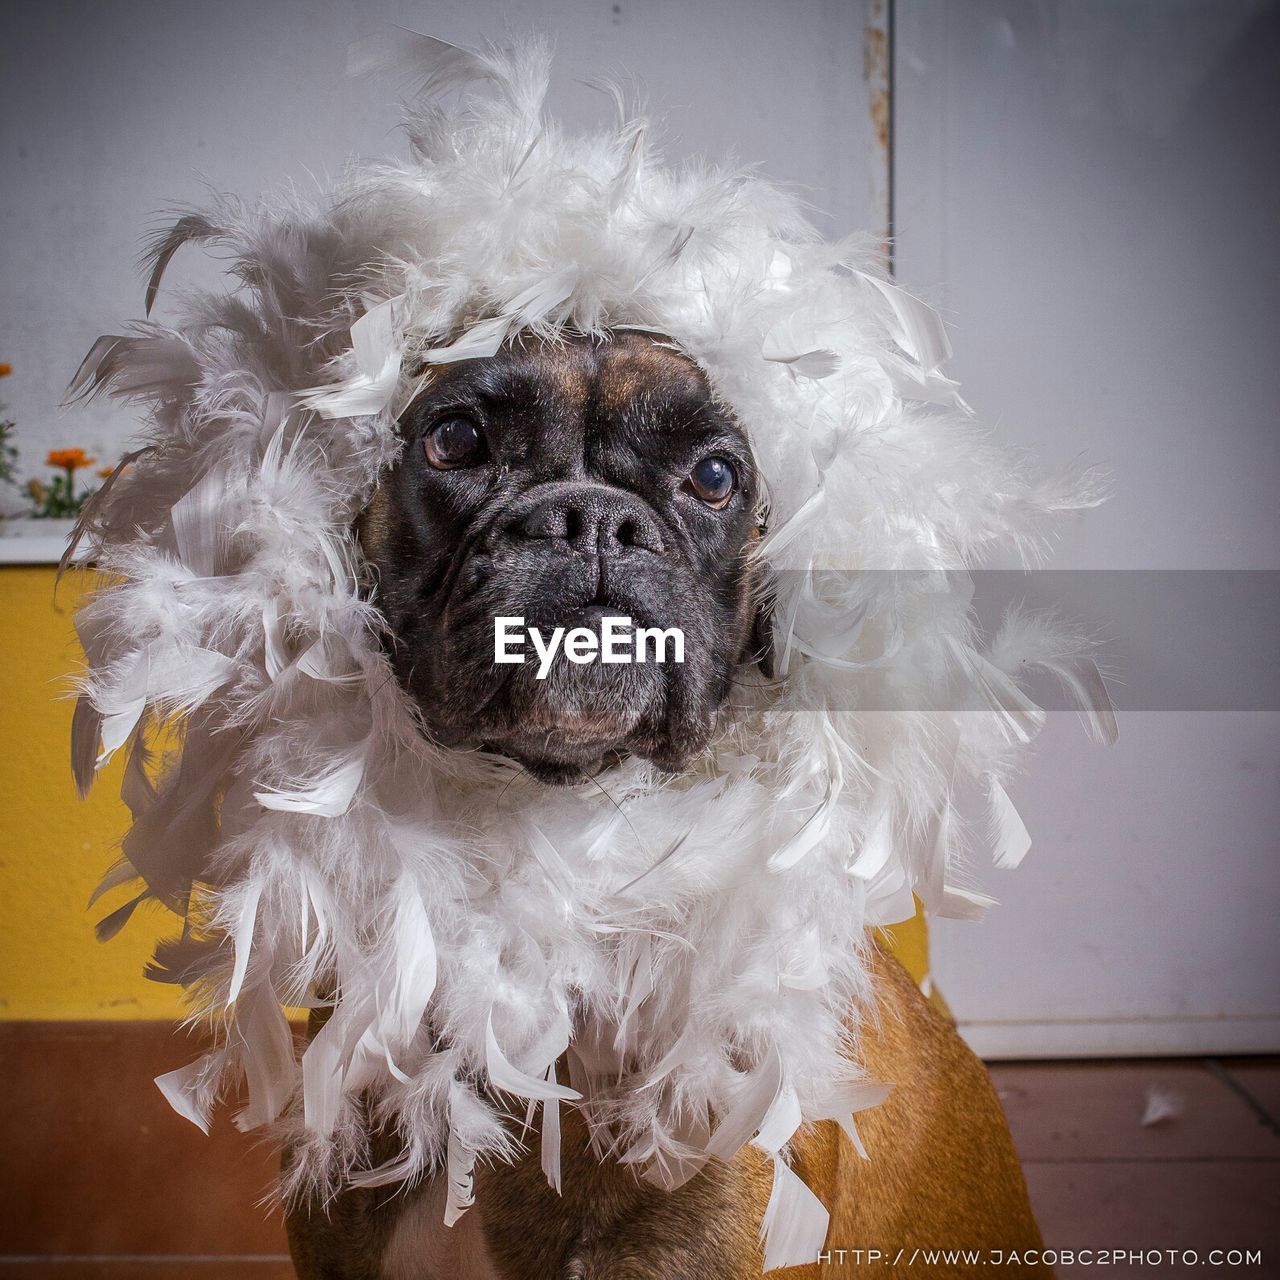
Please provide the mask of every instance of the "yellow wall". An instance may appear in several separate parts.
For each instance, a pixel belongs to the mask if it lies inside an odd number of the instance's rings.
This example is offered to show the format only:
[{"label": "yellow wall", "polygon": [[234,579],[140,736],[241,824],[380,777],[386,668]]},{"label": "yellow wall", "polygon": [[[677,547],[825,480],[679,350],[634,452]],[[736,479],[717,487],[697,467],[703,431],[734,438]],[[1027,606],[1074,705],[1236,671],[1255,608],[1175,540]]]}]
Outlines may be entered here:
[{"label": "yellow wall", "polygon": [[[54,569],[46,566],[0,566],[0,1019],[108,1019],[173,1018],[180,1011],[175,989],[143,979],[142,971],[157,938],[177,931],[177,917],[154,905],[139,910],[115,939],[99,945],[92,924],[131,895],[121,889],[87,913],[88,896],[115,855],[115,846],[127,826],[128,814],[118,797],[121,762],[117,759],[101,774],[87,802],[77,798],[69,769],[69,737],[72,702],[64,697],[67,674],[75,670],[80,659],[70,619],[86,586],[84,575],[68,574],[54,599]],[[928,967],[925,931],[919,919],[893,929],[893,946],[918,982]]]},{"label": "yellow wall", "polygon": [[155,906],[140,911],[113,941],[99,945],[92,930],[95,921],[130,895],[121,890],[86,912],[88,896],[115,855],[115,846],[127,825],[128,813],[119,799],[120,762],[103,771],[87,801],[78,800],[69,768],[69,738],[72,702],[63,696],[80,659],[70,619],[85,588],[84,574],[67,574],[54,601],[54,569],[46,566],[3,566],[0,577],[0,1019],[103,1019],[172,1018],[180,1010],[174,989],[142,979],[142,969],[158,936],[176,931],[177,917]]}]

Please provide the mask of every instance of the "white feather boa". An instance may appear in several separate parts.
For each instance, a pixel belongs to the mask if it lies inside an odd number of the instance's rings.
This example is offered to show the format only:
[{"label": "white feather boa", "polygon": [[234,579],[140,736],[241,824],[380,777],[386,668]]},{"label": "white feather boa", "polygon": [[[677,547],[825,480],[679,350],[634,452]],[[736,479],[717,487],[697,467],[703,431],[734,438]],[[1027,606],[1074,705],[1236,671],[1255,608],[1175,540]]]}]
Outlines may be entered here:
[{"label": "white feather boa", "polygon": [[[558,1106],[580,1106],[606,1149],[668,1187],[752,1140],[775,1159],[767,1265],[806,1261],[821,1247],[827,1215],[785,1163],[786,1142],[803,1122],[850,1116],[884,1095],[859,1069],[856,1011],[867,1006],[867,930],[912,916],[913,893],[942,915],[975,915],[988,900],[954,883],[961,842],[951,795],[965,778],[988,789],[1007,862],[1026,842],[999,780],[1044,718],[1016,679],[1040,662],[1087,696],[1103,736],[1114,730],[1104,688],[1087,653],[1039,620],[1015,617],[985,649],[973,626],[964,572],[996,547],[1035,555],[1047,517],[1099,499],[1090,475],[1044,480],[985,441],[939,366],[949,350],[936,316],[878,274],[864,241],[822,242],[791,195],[744,171],[663,168],[620,98],[617,128],[568,138],[541,111],[549,64],[542,46],[474,52],[407,35],[361,47],[356,62],[408,61],[428,82],[406,111],[411,159],[354,165],[331,194],[189,213],[155,245],[148,309],[168,259],[185,241],[205,241],[229,257],[237,291],[189,299],[179,328],[146,323],[97,343],[72,386],[146,401],[150,439],[86,513],[87,552],[110,578],[76,618],[88,662],[72,736],[81,787],[117,749],[129,752],[123,792],[134,819],[106,888],[141,880],[140,894],[102,922],[108,935],[150,897],[186,916],[181,938],[160,948],[151,976],[179,982],[220,1031],[219,1048],[159,1083],[177,1109],[203,1127],[221,1090],[245,1081],[241,1128],[284,1122],[298,1148],[287,1191],[330,1193],[448,1170],[450,1222],[469,1205],[474,1161],[515,1150],[512,1108],[543,1106],[543,1166],[558,1183]],[[634,760],[577,789],[542,788],[501,758],[439,750],[424,739],[380,649],[351,524],[398,449],[394,418],[419,388],[409,369],[493,352],[518,331],[596,333],[628,325],[666,333],[699,364],[748,432],[768,489],[772,529],[759,552],[773,580],[780,685],[738,689],[705,758],[674,781]],[[283,1008],[332,1001],[328,1023],[297,1061]],[[367,1107],[404,1137],[397,1159],[370,1167]],[[567,1050],[572,1088],[556,1082],[554,1064]]]}]

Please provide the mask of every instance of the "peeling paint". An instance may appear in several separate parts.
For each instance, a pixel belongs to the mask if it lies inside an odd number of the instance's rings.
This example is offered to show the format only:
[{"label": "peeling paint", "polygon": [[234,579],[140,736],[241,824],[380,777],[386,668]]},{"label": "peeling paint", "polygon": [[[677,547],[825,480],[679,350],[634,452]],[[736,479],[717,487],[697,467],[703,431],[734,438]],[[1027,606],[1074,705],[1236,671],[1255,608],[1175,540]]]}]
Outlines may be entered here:
[{"label": "peeling paint", "polygon": [[868,0],[864,40],[863,72],[866,89],[872,160],[871,173],[873,206],[876,211],[882,254],[887,266],[892,267],[893,208],[892,201],[892,32],[893,15],[891,0]]}]

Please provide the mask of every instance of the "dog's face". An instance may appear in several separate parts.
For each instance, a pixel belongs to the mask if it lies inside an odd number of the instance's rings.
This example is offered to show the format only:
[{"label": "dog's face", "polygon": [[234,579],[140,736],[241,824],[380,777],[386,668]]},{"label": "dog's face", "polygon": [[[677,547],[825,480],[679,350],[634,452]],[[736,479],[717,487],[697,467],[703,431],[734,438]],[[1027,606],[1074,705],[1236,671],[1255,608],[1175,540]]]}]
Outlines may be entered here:
[{"label": "dog's face", "polygon": [[[571,781],[620,752],[641,755],[665,769],[679,769],[706,746],[735,668],[757,644],[755,574],[748,552],[757,535],[758,480],[745,434],[715,398],[695,363],[644,334],[620,331],[607,340],[570,339],[513,346],[494,356],[439,367],[399,421],[405,442],[401,459],[384,477],[358,528],[364,550],[375,572],[375,599],[389,627],[388,648],[397,676],[420,708],[429,734],[444,745],[486,747],[517,759],[545,781]],[[628,617],[635,626],[683,632],[684,662],[632,662],[571,661],[561,647],[541,679],[535,653],[523,665],[495,662],[495,618],[520,618],[547,637],[558,627],[600,630],[604,619]],[[620,623],[610,622],[616,652],[632,650]]]}]

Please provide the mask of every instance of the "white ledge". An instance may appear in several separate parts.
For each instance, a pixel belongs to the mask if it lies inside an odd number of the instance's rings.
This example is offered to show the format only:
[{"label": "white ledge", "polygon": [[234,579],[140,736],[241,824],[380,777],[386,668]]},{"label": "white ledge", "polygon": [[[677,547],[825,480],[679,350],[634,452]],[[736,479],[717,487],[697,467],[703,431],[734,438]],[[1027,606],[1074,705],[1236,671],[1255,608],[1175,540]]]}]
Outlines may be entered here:
[{"label": "white ledge", "polygon": [[65,551],[74,522],[69,520],[0,519],[0,565],[31,564],[57,565]]}]

